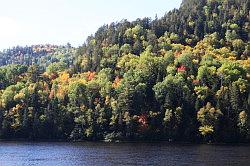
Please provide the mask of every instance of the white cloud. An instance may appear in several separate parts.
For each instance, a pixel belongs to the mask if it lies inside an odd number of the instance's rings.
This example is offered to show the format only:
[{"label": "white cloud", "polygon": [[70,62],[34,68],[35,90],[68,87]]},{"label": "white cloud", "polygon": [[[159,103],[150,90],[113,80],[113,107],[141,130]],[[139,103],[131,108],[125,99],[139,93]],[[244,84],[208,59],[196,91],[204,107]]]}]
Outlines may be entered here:
[{"label": "white cloud", "polygon": [[4,17],[0,16],[0,40],[7,40],[15,38],[18,33],[18,32],[20,29],[21,28],[16,21],[16,20],[13,19],[9,17]]}]

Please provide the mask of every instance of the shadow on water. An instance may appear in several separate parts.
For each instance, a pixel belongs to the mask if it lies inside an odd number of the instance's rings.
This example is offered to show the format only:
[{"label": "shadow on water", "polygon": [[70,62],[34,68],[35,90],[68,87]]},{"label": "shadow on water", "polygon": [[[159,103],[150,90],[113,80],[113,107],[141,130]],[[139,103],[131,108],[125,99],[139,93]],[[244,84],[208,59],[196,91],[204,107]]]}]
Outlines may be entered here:
[{"label": "shadow on water", "polygon": [[114,143],[92,142],[78,142],[74,143],[60,142],[14,142],[0,142],[0,166],[6,166],[26,165],[30,166],[35,165],[58,165],[62,166],[79,165],[155,165],[222,165],[244,165],[248,166],[250,162],[250,145],[241,144],[237,145],[208,145],[196,144],[174,143],[155,142],[153,143]]}]

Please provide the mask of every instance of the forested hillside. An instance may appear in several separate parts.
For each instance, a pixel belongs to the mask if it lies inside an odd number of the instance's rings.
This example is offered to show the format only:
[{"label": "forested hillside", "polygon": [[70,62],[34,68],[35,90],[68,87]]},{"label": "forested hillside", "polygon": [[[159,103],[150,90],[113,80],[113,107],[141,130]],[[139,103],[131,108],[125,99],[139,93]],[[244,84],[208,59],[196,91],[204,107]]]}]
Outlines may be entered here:
[{"label": "forested hillside", "polygon": [[249,0],[184,0],[179,9],[175,9],[167,13],[161,18],[144,18],[131,22],[124,20],[100,27],[94,35],[89,36],[84,44],[77,49],[70,46],[38,45],[27,47],[17,47],[0,52],[0,138],[7,139],[23,138],[28,139],[59,139],[82,140],[104,140],[108,141],[127,140],[158,140],[179,141],[250,142],[250,46],[249,39],[250,23]]},{"label": "forested hillside", "polygon": [[52,45],[46,44],[48,45],[37,45],[22,47],[18,46],[10,49],[6,49],[1,52],[0,53],[0,66],[2,66],[12,64],[17,64],[29,66],[32,65],[39,65],[42,69],[46,69],[50,64],[58,62],[65,63],[67,67],[72,67],[73,62],[74,60],[76,49],[70,46],[72,45],[68,44],[66,45],[68,46],[58,46]]}]

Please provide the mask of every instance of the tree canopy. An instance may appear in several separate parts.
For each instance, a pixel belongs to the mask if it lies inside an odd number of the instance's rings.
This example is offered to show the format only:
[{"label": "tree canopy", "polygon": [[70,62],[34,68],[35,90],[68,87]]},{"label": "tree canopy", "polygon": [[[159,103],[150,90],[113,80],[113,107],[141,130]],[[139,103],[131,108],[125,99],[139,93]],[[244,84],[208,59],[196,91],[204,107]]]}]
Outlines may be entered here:
[{"label": "tree canopy", "polygon": [[127,140],[158,140],[191,141],[238,142],[250,142],[250,56],[249,31],[249,0],[183,0],[179,9],[175,9],[167,13],[161,18],[152,19],[148,18],[138,19],[131,22],[125,20],[100,27],[94,35],[89,36],[83,45],[78,48],[73,48],[69,43],[65,46],[47,45],[19,46],[3,50],[0,55],[0,138],[9,139],[21,138],[34,139],[104,140],[108,141]]}]

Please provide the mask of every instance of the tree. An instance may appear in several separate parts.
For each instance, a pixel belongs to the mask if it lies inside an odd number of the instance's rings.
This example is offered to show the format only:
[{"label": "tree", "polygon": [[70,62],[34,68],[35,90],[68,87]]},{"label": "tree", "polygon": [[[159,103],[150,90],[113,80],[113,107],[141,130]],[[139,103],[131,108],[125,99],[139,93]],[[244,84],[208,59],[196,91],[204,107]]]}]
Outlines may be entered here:
[{"label": "tree", "polygon": [[233,40],[232,44],[235,52],[236,50],[237,53],[237,59],[240,59],[240,57],[244,51],[245,49],[245,42],[244,44],[243,40],[239,39],[234,39],[236,40]]},{"label": "tree", "polygon": [[213,134],[216,129],[217,125],[218,125],[219,117],[223,115],[221,111],[218,109],[216,109],[212,106],[210,102],[209,102],[197,112],[197,119],[201,124],[199,131],[200,131],[202,135],[206,136],[212,134]]},{"label": "tree", "polygon": [[245,69],[241,67],[238,63],[234,62],[226,62],[222,64],[222,65],[217,71],[218,76],[222,77],[221,78],[221,81],[226,85],[227,85],[232,82],[237,80],[239,77],[244,79],[246,75],[245,73]]},{"label": "tree", "polygon": [[48,73],[53,73],[60,72],[66,69],[67,67],[67,65],[63,62],[56,62],[51,64],[46,68],[48,69],[46,69]]},{"label": "tree", "polygon": [[173,140],[174,138],[178,138],[178,136],[180,133],[180,125],[182,122],[182,109],[181,107],[177,107],[177,108],[173,110],[171,109],[166,109],[165,115],[163,121],[167,135],[170,140]]},{"label": "tree", "polygon": [[82,104],[83,106],[87,104],[87,99],[85,94],[86,90],[86,85],[80,82],[73,82],[73,83],[69,85],[69,92],[68,94],[69,98],[69,102],[73,105],[71,106],[75,106],[80,107]]}]

